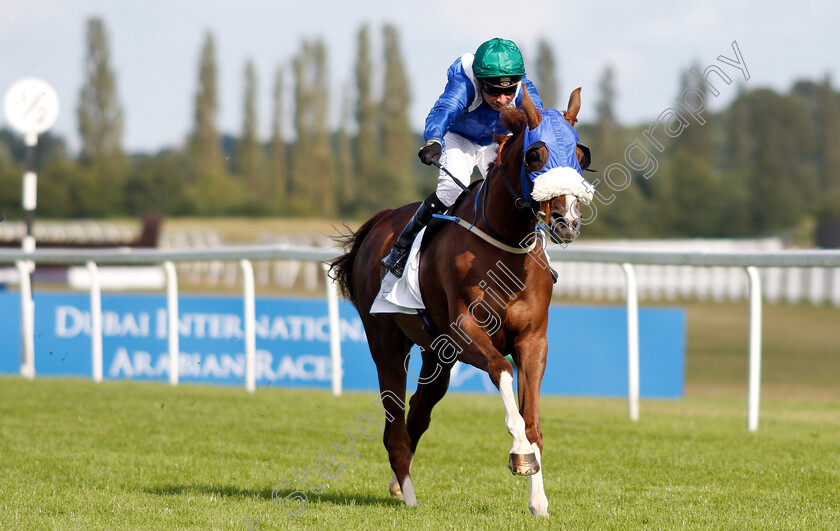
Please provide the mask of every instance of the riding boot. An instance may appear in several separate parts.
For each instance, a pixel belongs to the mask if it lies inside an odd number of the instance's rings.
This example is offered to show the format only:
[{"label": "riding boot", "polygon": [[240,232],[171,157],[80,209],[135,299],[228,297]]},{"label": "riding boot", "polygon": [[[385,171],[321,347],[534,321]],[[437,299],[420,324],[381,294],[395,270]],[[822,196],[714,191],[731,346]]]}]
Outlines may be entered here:
[{"label": "riding boot", "polygon": [[554,284],[556,284],[559,278],[559,274],[553,267],[549,266],[551,276]]},{"label": "riding boot", "polygon": [[426,226],[432,218],[432,214],[439,214],[447,209],[438,198],[435,192],[430,195],[426,198],[399,236],[393,246],[390,252],[381,262],[382,266],[388,270],[398,278],[402,277],[410,249],[415,238],[422,228]]}]

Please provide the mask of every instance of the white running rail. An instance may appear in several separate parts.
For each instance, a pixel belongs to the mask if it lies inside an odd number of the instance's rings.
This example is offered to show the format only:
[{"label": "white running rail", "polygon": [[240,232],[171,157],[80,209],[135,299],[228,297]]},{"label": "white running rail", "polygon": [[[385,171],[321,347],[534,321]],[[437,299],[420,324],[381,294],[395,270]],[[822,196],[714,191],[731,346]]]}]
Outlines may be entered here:
[{"label": "white running rail", "polygon": [[[246,367],[253,367],[255,358],[254,289],[252,261],[262,260],[279,261],[325,262],[339,255],[339,249],[281,245],[263,246],[236,246],[183,250],[131,249],[84,250],[48,249],[31,252],[0,250],[0,263],[14,264],[20,274],[22,354],[21,375],[34,379],[34,315],[29,274],[31,264],[85,264],[91,272],[92,313],[102,307],[94,301],[101,295],[96,273],[97,265],[136,265],[163,264],[167,274],[167,309],[169,317],[169,345],[171,366],[177,368],[178,345],[177,334],[177,282],[174,263],[205,261],[239,262],[246,280],[243,287],[243,312],[246,323]],[[630,418],[638,420],[639,382],[638,320],[638,297],[634,265],[648,265],[744,268],[748,274],[750,289],[750,321],[749,380],[747,426],[751,432],[758,429],[761,352],[761,283],[757,268],[840,268],[840,250],[808,251],[707,252],[646,250],[614,248],[608,249],[570,249],[550,248],[548,254],[553,263],[575,262],[597,264],[619,264],[625,273],[628,316],[628,359]],[[340,375],[341,359],[338,335],[335,330],[338,319],[337,292],[330,278],[327,283],[328,310],[331,326],[332,375]],[[101,380],[101,337],[92,339],[94,379]],[[246,388],[253,392],[255,382],[247,369]],[[336,377],[333,381],[333,394],[341,394],[341,381]],[[170,383],[178,384],[177,370],[170,370]],[[102,318],[92,314],[93,321]]]}]

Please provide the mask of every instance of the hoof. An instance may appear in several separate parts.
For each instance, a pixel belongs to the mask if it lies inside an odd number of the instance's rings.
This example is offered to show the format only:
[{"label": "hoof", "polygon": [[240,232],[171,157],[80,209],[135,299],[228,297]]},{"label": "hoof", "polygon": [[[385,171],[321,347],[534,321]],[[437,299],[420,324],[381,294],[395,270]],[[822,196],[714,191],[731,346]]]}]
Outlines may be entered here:
[{"label": "hoof", "polygon": [[534,475],[540,471],[540,466],[534,453],[526,454],[515,454],[511,453],[509,457],[509,462],[508,467],[514,475],[525,476]]},{"label": "hoof", "polygon": [[529,508],[531,512],[534,516],[541,517],[548,517],[549,515],[547,511],[547,508],[542,507],[538,508],[537,507],[529,506]]},{"label": "hoof", "polygon": [[393,474],[391,479],[389,483],[389,491],[392,497],[398,500],[403,500],[403,495],[401,487],[397,479],[395,474]]}]

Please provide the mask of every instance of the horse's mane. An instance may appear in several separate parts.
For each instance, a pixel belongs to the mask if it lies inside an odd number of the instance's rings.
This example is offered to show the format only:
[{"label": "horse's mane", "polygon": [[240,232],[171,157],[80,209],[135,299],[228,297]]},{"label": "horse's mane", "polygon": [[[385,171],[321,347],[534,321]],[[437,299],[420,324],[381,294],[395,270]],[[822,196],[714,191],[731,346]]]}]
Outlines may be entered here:
[{"label": "horse's mane", "polygon": [[[513,108],[512,109],[508,109],[502,112],[501,121],[503,126],[514,133],[514,136],[520,136],[528,124],[528,118],[523,108]],[[499,135],[503,137],[504,139],[504,135]]]},{"label": "horse's mane", "polygon": [[[528,119],[525,111],[521,108],[512,108],[502,112],[501,121],[501,125],[512,132],[512,135],[498,134],[494,135],[494,141],[501,146],[505,142],[505,150],[512,150],[516,153],[522,153],[523,133],[528,126]],[[505,151],[509,153],[512,151]]]}]

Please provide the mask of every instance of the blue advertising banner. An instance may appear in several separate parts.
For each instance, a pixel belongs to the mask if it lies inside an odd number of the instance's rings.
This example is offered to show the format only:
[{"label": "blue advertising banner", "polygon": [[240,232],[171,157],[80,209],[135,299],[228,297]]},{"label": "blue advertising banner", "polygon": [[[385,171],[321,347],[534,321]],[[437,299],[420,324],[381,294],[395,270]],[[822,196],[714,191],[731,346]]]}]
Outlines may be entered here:
[{"label": "blue advertising banner", "polygon": [[[549,316],[549,357],[542,390],[547,394],[621,397],[628,394],[626,312],[623,307],[566,306],[552,305]],[[258,386],[330,388],[329,324],[325,299],[260,298],[256,299],[256,380]],[[180,358],[180,382],[245,385],[243,306],[239,297],[183,296],[179,300]],[[166,297],[159,295],[106,295],[102,295],[103,325],[103,377],[109,379],[168,381]],[[38,376],[92,376],[90,303],[88,295],[61,293],[35,293],[35,369]],[[685,317],[682,309],[644,308],[640,310],[640,392],[642,397],[675,398],[683,395],[685,345]],[[378,390],[378,381],[360,318],[351,304],[342,300],[339,307],[344,390]],[[0,326],[3,347],[0,353],[0,373],[20,373],[20,300],[17,292],[0,292]],[[450,391],[497,392],[484,372],[460,363],[453,366]],[[408,369],[419,375],[420,356],[413,357]]]}]

